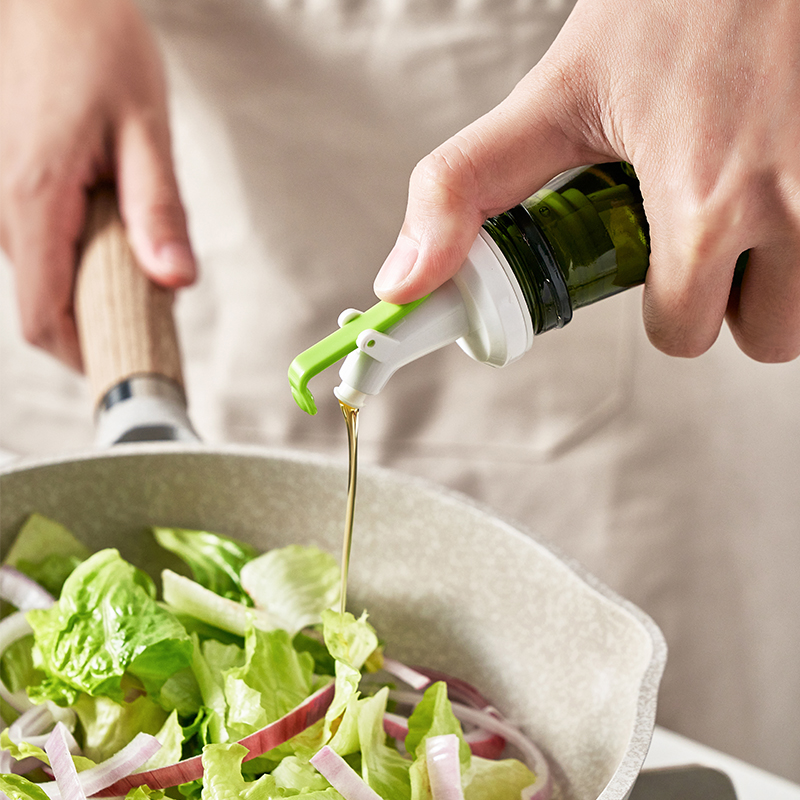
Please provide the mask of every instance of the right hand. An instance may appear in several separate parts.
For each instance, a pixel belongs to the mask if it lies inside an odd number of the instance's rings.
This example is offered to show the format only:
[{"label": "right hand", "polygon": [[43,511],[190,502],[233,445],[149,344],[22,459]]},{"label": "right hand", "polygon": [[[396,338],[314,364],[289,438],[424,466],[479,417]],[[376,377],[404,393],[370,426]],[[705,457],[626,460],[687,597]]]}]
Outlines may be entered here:
[{"label": "right hand", "polygon": [[[451,138],[421,161],[412,174],[406,216],[396,244],[376,280],[375,291],[382,300],[405,304],[434,290],[459,270],[484,220],[519,203],[561,171],[586,164],[623,160],[632,163],[639,179],[649,225],[651,254],[644,291],[643,322],[652,343],[668,355],[699,356],[715,342],[725,318],[740,350],[760,362],[781,362],[800,357],[800,59],[800,4],[787,0],[718,0],[712,4],[687,0],[580,0],[547,54],[498,106]],[[750,254],[741,281],[735,273],[737,258],[746,250]]]},{"label": "right hand", "polygon": [[0,69],[3,75],[0,103],[0,160],[4,166],[0,194],[0,242],[14,268],[22,329],[26,339],[79,370],[82,366],[72,302],[77,249],[84,224],[87,190],[100,180],[115,180],[120,208],[132,248],[148,277],[169,288],[189,285],[197,274],[172,164],[164,77],[159,51],[147,25],[132,0],[3,0],[0,17],[5,38],[0,53]]}]

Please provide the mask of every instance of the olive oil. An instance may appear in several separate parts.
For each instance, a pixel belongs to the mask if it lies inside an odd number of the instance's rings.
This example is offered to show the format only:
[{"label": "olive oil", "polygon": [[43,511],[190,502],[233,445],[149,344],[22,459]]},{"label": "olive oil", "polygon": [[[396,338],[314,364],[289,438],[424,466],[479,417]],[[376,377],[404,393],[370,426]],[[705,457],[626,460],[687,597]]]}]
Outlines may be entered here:
[{"label": "olive oil", "polygon": [[348,439],[349,462],[348,485],[345,520],[342,549],[341,568],[340,610],[343,614],[346,609],[346,598],[350,555],[352,540],[355,505],[357,478],[358,421],[358,409],[340,401],[340,406],[345,420]]}]

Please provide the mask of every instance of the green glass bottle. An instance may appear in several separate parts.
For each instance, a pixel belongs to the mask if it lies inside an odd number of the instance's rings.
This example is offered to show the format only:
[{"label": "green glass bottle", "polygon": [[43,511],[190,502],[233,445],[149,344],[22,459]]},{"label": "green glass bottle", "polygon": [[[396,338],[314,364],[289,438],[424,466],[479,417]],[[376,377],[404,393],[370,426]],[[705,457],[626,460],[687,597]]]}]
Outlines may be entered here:
[{"label": "green glass bottle", "polygon": [[505,258],[520,286],[532,318],[534,334],[561,327],[571,320],[573,311],[644,282],[649,260],[649,235],[639,184],[632,167],[624,162],[578,168],[561,174],[521,204],[485,222],[484,227]]}]

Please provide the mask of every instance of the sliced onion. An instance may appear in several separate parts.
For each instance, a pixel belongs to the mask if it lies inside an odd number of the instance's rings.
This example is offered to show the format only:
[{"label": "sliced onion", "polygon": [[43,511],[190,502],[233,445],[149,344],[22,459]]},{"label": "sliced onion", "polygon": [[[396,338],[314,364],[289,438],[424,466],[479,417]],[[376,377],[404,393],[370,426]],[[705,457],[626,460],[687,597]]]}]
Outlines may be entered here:
[{"label": "sliced onion", "polygon": [[45,750],[49,758],[60,797],[64,800],[86,800],[87,796],[78,778],[78,774],[71,755],[69,747],[71,736],[64,725],[59,722],[54,728],[45,745]]},{"label": "sliced onion", "polygon": [[[110,758],[90,768],[78,773],[78,779],[85,795],[89,797],[96,795],[114,783],[130,774],[134,770],[146,763],[160,748],[161,744],[155,737],[145,733],[138,733],[131,742]],[[65,800],[57,781],[38,784],[52,800]]]},{"label": "sliced onion", "polygon": [[[282,744],[312,725],[323,717],[333,698],[335,684],[330,683],[310,696],[302,703],[282,717],[250,735],[239,740],[250,752],[244,757],[245,761],[256,757]],[[163,789],[199,779],[203,775],[202,758],[200,755],[170,765],[125,776],[100,790],[95,791],[94,796],[107,797],[125,795],[130,789],[145,785],[152,789]]]},{"label": "sliced onion", "polygon": [[364,781],[342,757],[326,744],[309,761],[346,800],[383,800],[380,796]]},{"label": "sliced onion", "polygon": [[33,609],[45,609],[51,607],[55,602],[55,598],[37,582],[15,568],[4,564],[0,569],[0,596],[21,611],[25,611]]},{"label": "sliced onion", "polygon": [[410,668],[428,678],[430,682],[442,681],[446,683],[448,690],[448,697],[452,700],[463,703],[474,708],[485,710],[494,710],[489,701],[471,684],[466,681],[443,672],[425,667],[417,666]]},{"label": "sliced onion", "polygon": [[387,672],[418,691],[423,690],[432,683],[431,679],[420,671],[394,659],[383,657],[383,669]]},{"label": "sliced onion", "polygon": [[472,754],[484,758],[496,760],[501,758],[506,746],[506,740],[498,734],[490,732],[480,728],[476,728],[464,734],[464,738],[470,748]]},{"label": "sliced onion", "polygon": [[389,712],[385,712],[383,718],[383,727],[386,734],[395,739],[400,740],[404,740],[409,731],[407,718],[400,715]]},{"label": "sliced onion", "polygon": [[[54,708],[68,731],[68,743],[72,753],[76,755],[79,751],[77,743],[69,732],[70,726],[74,727],[75,713],[68,709],[62,709],[50,703],[34,706],[23,713],[8,728],[8,735],[12,742],[18,744],[25,742],[33,746],[44,748],[49,737],[48,731],[52,728],[57,720],[53,713]],[[38,758],[32,757],[16,760],[6,751],[0,751],[0,772],[11,772],[24,775],[37,768],[42,768],[46,773],[49,769],[46,764]]]},{"label": "sliced onion", "polygon": [[[0,656],[11,644],[33,632],[26,619],[24,611],[18,611],[11,614],[0,622]],[[34,706],[23,689],[13,693],[8,689],[0,677],[0,697],[18,712],[22,712]]]},{"label": "sliced onion", "polygon": [[444,734],[426,738],[426,754],[427,768],[433,800],[465,800],[461,784],[461,773],[459,755],[459,740],[456,734]]},{"label": "sliced onion", "polygon": [[30,741],[31,738],[43,733],[54,725],[55,720],[48,706],[45,704],[32,707],[19,716],[16,721],[9,726],[8,733],[11,740],[18,744],[23,741]]}]

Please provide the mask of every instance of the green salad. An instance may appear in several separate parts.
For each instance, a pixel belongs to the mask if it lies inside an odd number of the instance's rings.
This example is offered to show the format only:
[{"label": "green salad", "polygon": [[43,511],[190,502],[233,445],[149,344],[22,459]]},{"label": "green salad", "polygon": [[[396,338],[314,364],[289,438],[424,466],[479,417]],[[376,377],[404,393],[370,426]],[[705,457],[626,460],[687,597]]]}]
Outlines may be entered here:
[{"label": "green salad", "polygon": [[[11,800],[77,800],[104,797],[206,800],[262,800],[300,796],[308,800],[518,800],[545,800],[552,790],[547,764],[540,752],[465,681],[391,659],[365,614],[339,613],[340,569],[335,557],[318,547],[291,545],[259,553],[249,545],[212,532],[167,528],[152,528],[153,547],[169,550],[185,566],[180,571],[163,570],[159,586],[141,565],[130,564],[113,547],[91,553],[71,532],[53,520],[34,514],[26,521],[0,570],[0,596],[5,600],[0,631],[0,793]],[[521,759],[502,757],[509,743]]]}]

